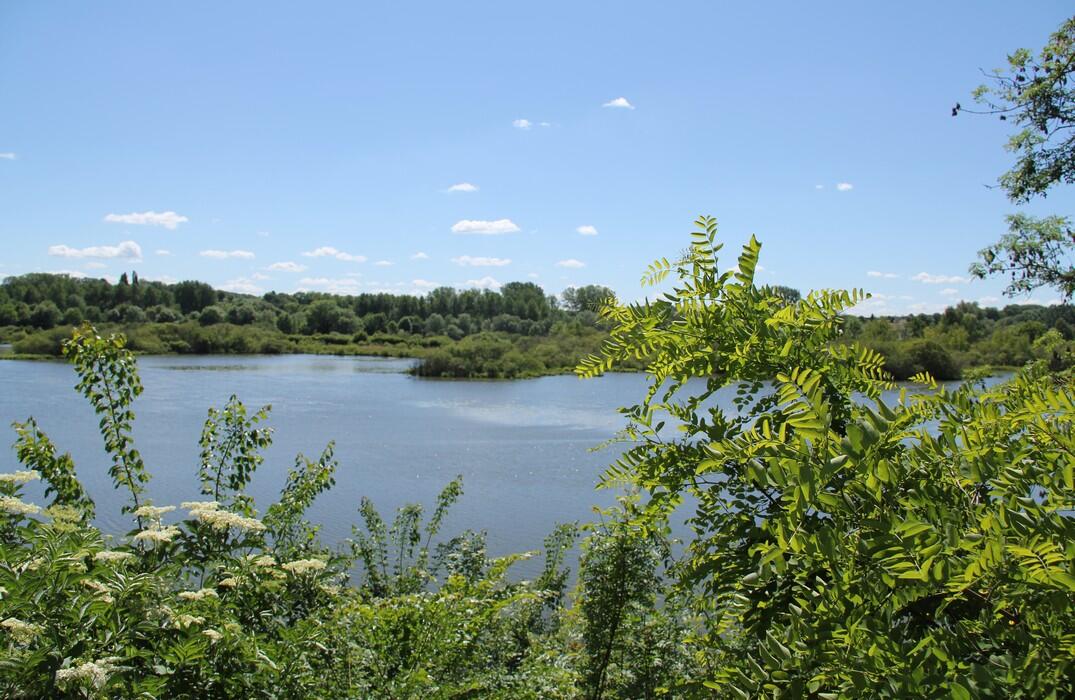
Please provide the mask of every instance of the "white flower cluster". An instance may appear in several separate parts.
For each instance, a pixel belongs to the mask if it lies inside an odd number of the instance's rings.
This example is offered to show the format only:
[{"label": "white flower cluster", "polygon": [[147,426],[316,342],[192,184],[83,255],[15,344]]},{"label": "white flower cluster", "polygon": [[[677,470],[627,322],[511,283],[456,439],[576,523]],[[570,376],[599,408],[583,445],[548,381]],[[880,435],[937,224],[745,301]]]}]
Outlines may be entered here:
[{"label": "white flower cluster", "polygon": [[167,526],[162,528],[151,528],[143,530],[132,538],[136,541],[140,541],[156,543],[169,543],[180,534],[179,528],[172,526]]},{"label": "white flower cluster", "polygon": [[115,601],[111,594],[111,590],[105,585],[93,579],[83,579],[81,582],[83,586],[99,594],[98,600],[107,604],[111,604]]},{"label": "white flower cluster", "polygon": [[228,577],[219,581],[217,585],[222,588],[236,588],[239,584],[239,579],[235,577]]},{"label": "white flower cluster", "polygon": [[219,632],[212,629],[207,629],[202,631],[202,634],[210,639],[213,644],[218,641],[224,636]]},{"label": "white flower cluster", "polygon": [[40,630],[39,626],[29,623],[23,621],[13,617],[9,617],[0,623],[0,627],[6,629],[17,642],[26,643],[30,641],[37,635]]},{"label": "white flower cluster", "polygon": [[258,556],[250,555],[250,559],[253,566],[259,568],[270,568],[276,565],[275,559],[269,555],[262,555]]},{"label": "white flower cluster", "polygon": [[59,669],[56,673],[56,681],[61,685],[76,683],[88,682],[95,688],[100,689],[104,687],[109,677],[116,669],[115,664],[122,659],[118,657],[110,657],[94,662],[88,662],[72,667]]},{"label": "white flower cluster", "polygon": [[160,507],[149,505],[143,505],[134,511],[134,516],[159,521],[162,515],[166,514],[175,510],[175,506],[166,506]]},{"label": "white flower cluster", "polygon": [[0,483],[20,485],[40,479],[40,474],[35,470],[22,470],[11,473],[0,473]]},{"label": "white flower cluster", "polygon": [[217,598],[218,596],[215,590],[207,588],[203,588],[197,591],[183,591],[178,594],[178,596],[181,600],[192,601],[200,601],[208,597]]},{"label": "white flower cluster", "polygon": [[205,623],[205,618],[200,616],[195,616],[187,614],[182,614],[175,618],[180,627],[185,628],[194,625],[201,625]]},{"label": "white flower cluster", "polygon": [[281,568],[296,575],[300,575],[307,572],[314,571],[319,571],[326,568],[326,563],[318,559],[304,559],[290,562],[283,564]]},{"label": "white flower cluster", "polygon": [[17,498],[8,496],[0,496],[0,511],[15,515],[22,515],[35,514],[41,512],[41,508],[31,503],[26,503]]},{"label": "white flower cluster", "polygon": [[226,530],[230,528],[246,531],[261,531],[266,528],[260,520],[246,517],[220,509],[220,504],[214,501],[206,502],[185,502],[181,505],[190,512],[191,516],[218,530]]},{"label": "white flower cluster", "polygon": [[94,557],[94,561],[108,563],[124,561],[133,557],[133,553],[111,550],[106,550],[95,553]]}]

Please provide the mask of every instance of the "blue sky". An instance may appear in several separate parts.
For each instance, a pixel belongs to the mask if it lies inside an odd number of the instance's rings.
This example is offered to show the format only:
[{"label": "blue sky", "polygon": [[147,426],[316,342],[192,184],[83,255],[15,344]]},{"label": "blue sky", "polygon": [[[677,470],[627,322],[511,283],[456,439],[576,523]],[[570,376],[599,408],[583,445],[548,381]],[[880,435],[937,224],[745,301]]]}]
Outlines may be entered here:
[{"label": "blue sky", "polygon": [[[753,233],[764,243],[762,280],[800,288],[863,287],[877,295],[864,312],[936,311],[961,298],[1001,304],[1002,280],[968,282],[966,271],[976,252],[1004,232],[1003,215],[1016,210],[991,183],[1012,161],[1002,147],[1008,127],[992,119],[948,116],[954,101],[968,105],[980,70],[1002,66],[1007,53],[1020,46],[1037,48],[1070,12],[1070,3],[631,3],[515,3],[25,2],[0,4],[0,275],[49,270],[113,277],[130,268],[149,279],[200,279],[232,291],[423,291],[433,285],[488,286],[515,280],[535,281],[552,294],[585,282],[607,284],[628,300],[643,295],[637,280],[650,260],[680,251],[697,214],[715,215],[732,252]],[[1032,213],[1075,214],[1071,187],[1025,208]]]}]

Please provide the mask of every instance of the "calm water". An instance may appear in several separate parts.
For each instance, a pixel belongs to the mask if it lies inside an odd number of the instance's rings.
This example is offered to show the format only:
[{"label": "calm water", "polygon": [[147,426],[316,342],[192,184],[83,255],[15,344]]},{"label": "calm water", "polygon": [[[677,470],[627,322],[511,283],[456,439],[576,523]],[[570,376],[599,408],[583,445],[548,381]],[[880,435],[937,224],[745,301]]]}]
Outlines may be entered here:
[{"label": "calm water", "polygon": [[[249,489],[262,509],[275,500],[299,451],[313,458],[333,439],[339,464],[336,487],[319,498],[311,513],[329,543],[348,538],[360,497],[369,496],[387,519],[404,503],[419,502],[431,507],[439,490],[457,474],[463,474],[465,494],[445,524],[446,535],[466,529],[487,530],[493,555],[536,549],[557,523],[593,519],[593,507],[613,504],[616,493],[593,488],[605,466],[617,457],[617,447],[592,451],[624,425],[615,408],[636,402],[645,390],[642,374],[614,374],[588,381],[569,376],[498,382],[420,380],[405,374],[410,360],[300,356],[144,357],[138,361],[146,392],[136,401],[135,439],[153,476],[148,492],[158,506],[198,498],[198,439],[208,406],[222,406],[233,392],[252,409],[271,403],[270,424],[275,427],[274,442]],[[74,391],[75,373],[69,365],[58,362],[0,361],[0,424],[34,416],[60,449],[74,455],[79,476],[97,502],[100,527],[116,533],[128,530],[131,522],[117,514],[123,499],[112,489],[95,416],[85,400]],[[17,469],[13,451],[5,452],[0,471]],[[733,391],[716,399],[729,405]]]}]

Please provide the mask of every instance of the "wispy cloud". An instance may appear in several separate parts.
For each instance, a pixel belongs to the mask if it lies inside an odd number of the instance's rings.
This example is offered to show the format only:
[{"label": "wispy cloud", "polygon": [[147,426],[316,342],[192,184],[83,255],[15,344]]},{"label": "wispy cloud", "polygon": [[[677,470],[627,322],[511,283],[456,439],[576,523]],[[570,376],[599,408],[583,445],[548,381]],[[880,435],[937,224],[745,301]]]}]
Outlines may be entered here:
[{"label": "wispy cloud", "polygon": [[107,264],[97,261],[91,261],[84,264],[84,268],[89,269],[102,269],[107,267]]},{"label": "wispy cloud", "polygon": [[50,246],[48,250],[48,255],[57,257],[72,258],[114,258],[132,260],[142,260],[142,251],[139,245],[133,241],[124,241],[114,246],[94,246],[78,249],[63,244]]},{"label": "wispy cloud", "polygon": [[349,254],[330,246],[324,246],[311,251],[303,252],[302,255],[308,257],[331,257],[343,261],[364,263],[367,259],[366,256]]},{"label": "wispy cloud", "polygon": [[505,218],[496,220],[460,220],[451,227],[452,232],[458,234],[491,235],[501,235],[520,231],[519,226],[509,219]]},{"label": "wispy cloud", "polygon": [[213,249],[199,251],[200,256],[213,259],[252,259],[256,256],[253,252],[244,250],[232,250],[230,251]]},{"label": "wispy cloud", "polygon": [[429,259],[429,255],[424,252],[420,251],[410,257],[411,260],[425,260]]},{"label": "wispy cloud", "polygon": [[447,192],[464,192],[466,193],[475,192],[479,190],[478,186],[468,182],[461,182],[448,187]]},{"label": "wispy cloud", "polygon": [[109,213],[103,218],[106,222],[138,225],[161,226],[170,230],[176,229],[179,224],[188,222],[189,218],[172,211],[161,212],[148,211],[140,213],[118,214]]},{"label": "wispy cloud", "polygon": [[821,190],[824,189],[824,185],[822,184],[817,184],[813,187],[817,190]]},{"label": "wispy cloud", "polygon": [[572,258],[558,261],[556,265],[560,267],[576,269],[585,267],[585,263],[576,259]]},{"label": "wispy cloud", "polygon": [[927,284],[959,284],[969,282],[969,278],[953,275],[936,275],[924,272],[921,272],[910,279]]},{"label": "wispy cloud", "polygon": [[387,267],[395,265],[392,261],[387,260],[378,260],[373,264],[380,267]]},{"label": "wispy cloud", "polygon": [[501,287],[501,283],[491,276],[486,276],[479,279],[469,280],[466,281],[466,286],[484,289],[497,289]]},{"label": "wispy cloud", "polygon": [[940,291],[940,294],[946,296],[952,296],[957,295],[961,292],[957,289],[953,288],[945,288]]},{"label": "wispy cloud", "polygon": [[432,289],[437,287],[439,285],[437,283],[432,281],[421,279],[416,279],[412,280],[412,285],[417,288],[422,289]]},{"label": "wispy cloud", "polygon": [[526,275],[530,278],[536,279],[540,277],[541,276],[537,273],[535,272],[531,272]]},{"label": "wispy cloud", "polygon": [[331,293],[340,294],[355,294],[360,288],[362,283],[357,279],[351,277],[337,278],[328,278],[324,277],[308,278],[299,279],[299,290],[304,291],[315,289]]},{"label": "wispy cloud", "polygon": [[165,249],[155,249],[155,255],[162,256],[169,256],[173,255],[172,251]]},{"label": "wispy cloud", "polygon": [[598,235],[598,231],[595,226],[589,225],[584,225],[577,227],[576,231],[580,234],[586,236],[594,236]]},{"label": "wispy cloud", "polygon": [[0,152],[0,159],[7,160],[15,160],[17,156],[14,152]]},{"label": "wispy cloud", "polygon": [[616,108],[632,110],[636,108],[624,97],[618,97],[603,104],[602,106],[606,108]]},{"label": "wispy cloud", "polygon": [[534,124],[529,120],[520,118],[513,121],[512,124],[515,128],[525,130],[529,130]]},{"label": "wispy cloud", "polygon": [[854,186],[850,183],[845,182],[841,182],[836,185],[836,190],[843,192],[851,191]]},{"label": "wispy cloud", "polygon": [[257,285],[253,279],[244,277],[240,277],[226,282],[218,287],[222,290],[235,293],[256,295],[260,295],[263,291],[261,287]]},{"label": "wispy cloud", "polygon": [[871,270],[866,273],[868,277],[890,279],[895,279],[899,277],[899,275],[895,273]]},{"label": "wispy cloud", "polygon": [[511,259],[491,257],[473,257],[468,255],[465,255],[450,259],[454,263],[461,266],[486,267],[499,267],[511,264]]},{"label": "wispy cloud", "polygon": [[281,262],[277,262],[272,264],[267,267],[268,270],[290,272],[296,273],[305,271],[307,266],[291,261],[285,261]]}]

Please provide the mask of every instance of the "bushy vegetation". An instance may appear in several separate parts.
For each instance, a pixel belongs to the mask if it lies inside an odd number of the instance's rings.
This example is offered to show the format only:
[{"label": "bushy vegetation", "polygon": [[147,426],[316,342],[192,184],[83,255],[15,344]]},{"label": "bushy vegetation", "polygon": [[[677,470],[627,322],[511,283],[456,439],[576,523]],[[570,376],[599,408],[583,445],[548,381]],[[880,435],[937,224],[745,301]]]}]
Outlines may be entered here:
[{"label": "bushy vegetation", "polygon": [[[335,478],[331,444],[314,460],[299,455],[277,502],[258,512],[245,491],[271,438],[266,409],[250,412],[236,399],[209,414],[201,440],[200,481],[204,500],[159,508],[147,499],[150,474],[132,441],[132,402],[141,390],[134,359],[121,338],[83,328],[63,347],[79,374],[78,388],[98,412],[114,485],[127,494],[133,531],[113,541],[90,524],[95,505],[76,479],[73,464],[32,421],[16,426],[22,471],[0,476],[0,692],[9,697],[491,697],[508,698],[877,697],[1034,698],[1066,696],[1075,682],[1075,409],[1071,371],[1050,371],[1047,358],[1033,362],[1008,383],[987,390],[971,382],[953,391],[939,389],[928,373],[890,405],[879,398],[891,385],[882,354],[847,338],[847,310],[865,296],[860,292],[817,291],[797,300],[753,281],[761,244],[747,243],[733,272],[721,273],[715,221],[703,217],[683,258],[653,264],[647,281],[674,280],[672,292],[650,303],[603,306],[610,337],[576,371],[587,377],[644,359],[650,388],[637,405],[623,408],[627,449],[605,475],[606,485],[626,485],[629,495],[592,525],[559,527],[546,541],[544,571],[531,582],[513,579],[509,569],[522,555],[490,559],[481,533],[442,534],[443,514],[462,493],[460,481],[450,483],[427,518],[419,506],[403,507],[390,524],[365,500],[351,541],[332,548],[320,542],[306,512]],[[668,540],[669,523],[690,502],[690,538],[680,548]],[[575,587],[562,562],[580,534],[584,535]],[[725,410],[705,399],[724,387],[736,387],[735,409]],[[42,479],[46,508],[26,502],[24,483]],[[1052,329],[1052,352],[1065,341]],[[932,361],[925,345],[915,361]]]}]

